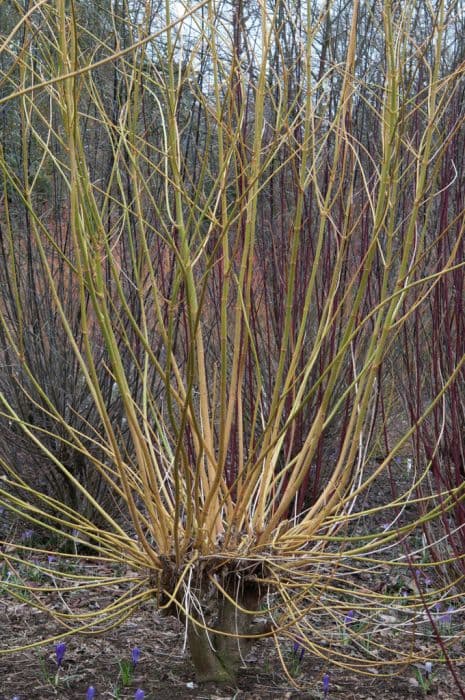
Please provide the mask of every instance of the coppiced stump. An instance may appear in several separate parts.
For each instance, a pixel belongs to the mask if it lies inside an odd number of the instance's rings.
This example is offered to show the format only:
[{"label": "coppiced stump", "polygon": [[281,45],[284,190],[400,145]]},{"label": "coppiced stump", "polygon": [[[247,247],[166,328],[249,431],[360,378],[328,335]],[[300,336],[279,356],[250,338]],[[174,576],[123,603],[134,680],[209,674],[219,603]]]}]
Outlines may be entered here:
[{"label": "coppiced stump", "polygon": [[[464,216],[463,1],[345,3],[282,1],[124,3],[44,0],[0,4],[0,421],[55,476],[48,490],[0,436],[0,507],[47,536],[71,542],[74,555],[20,536],[18,527],[0,544],[5,576],[2,591],[50,613],[64,635],[106,632],[151,600],[182,621],[198,680],[234,683],[251,643],[270,635],[286,671],[284,647],[296,644],[333,665],[365,674],[393,673],[407,664],[445,661],[453,671],[464,627],[444,634],[434,604],[456,609],[465,575],[439,580],[454,558],[446,536],[463,525],[464,479],[444,480],[438,472],[445,408],[462,409],[463,395],[450,393],[465,366],[465,353],[457,332],[448,332],[447,363],[434,348],[428,363],[419,361],[432,337],[440,343],[462,309]],[[433,420],[432,443],[404,468],[398,461],[413,454],[419,430]],[[414,579],[405,597],[384,584],[390,575]],[[423,315],[437,286],[452,290],[433,306],[434,316]],[[90,590],[88,611],[67,603],[77,589],[82,597]],[[68,485],[74,499],[67,503],[50,489],[58,482]],[[99,609],[90,604],[109,586],[116,596]],[[72,557],[78,573],[53,564],[49,557]],[[407,345],[404,375],[398,371],[403,340]],[[433,647],[423,645],[432,623],[436,623]],[[87,566],[78,568],[84,545]],[[434,378],[423,382],[422,365]],[[79,400],[67,396],[78,386]]]}]

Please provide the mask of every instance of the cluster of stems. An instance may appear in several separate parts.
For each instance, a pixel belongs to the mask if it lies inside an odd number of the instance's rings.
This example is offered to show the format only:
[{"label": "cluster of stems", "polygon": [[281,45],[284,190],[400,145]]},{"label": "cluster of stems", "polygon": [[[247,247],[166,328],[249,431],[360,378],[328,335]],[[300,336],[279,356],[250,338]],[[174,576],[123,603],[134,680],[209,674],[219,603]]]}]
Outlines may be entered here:
[{"label": "cluster of stems", "polygon": [[[464,370],[465,348],[459,325],[462,310],[464,207],[460,144],[464,134],[462,91],[465,67],[459,49],[461,2],[351,3],[254,0],[146,3],[105,0],[97,14],[84,1],[38,0],[24,8],[18,3],[0,33],[0,359],[0,426],[22,449],[0,446],[0,506],[50,539],[44,547],[22,541],[3,555],[7,566],[18,571],[34,556],[61,556],[67,539],[75,556],[129,567],[129,573],[106,575],[90,571],[70,578],[50,563],[34,564],[50,582],[32,587],[18,576],[10,592],[48,610],[64,631],[104,632],[155,596],[162,611],[176,613],[186,626],[186,638],[203,651],[194,661],[203,677],[231,678],[227,658],[242,659],[247,638],[289,639],[338,665],[368,672],[381,663],[395,670],[415,657],[414,644],[368,641],[392,605],[409,614],[398,621],[399,641],[413,638],[436,601],[453,602],[464,576],[455,537],[463,524],[463,450],[455,449],[456,479],[446,478],[440,463],[441,425],[458,426],[464,403],[458,388]],[[125,590],[100,612],[72,613],[52,606],[52,592],[98,588],[116,580]],[[406,603],[401,592],[367,591],[359,574],[379,576],[387,565],[413,581]],[[436,586],[424,586],[414,572],[432,559]],[[454,638],[443,640],[436,625],[438,655],[449,660]],[[352,626],[344,624],[348,609],[356,612]],[[257,612],[268,621],[256,626]],[[448,351],[440,350],[445,331]]]}]

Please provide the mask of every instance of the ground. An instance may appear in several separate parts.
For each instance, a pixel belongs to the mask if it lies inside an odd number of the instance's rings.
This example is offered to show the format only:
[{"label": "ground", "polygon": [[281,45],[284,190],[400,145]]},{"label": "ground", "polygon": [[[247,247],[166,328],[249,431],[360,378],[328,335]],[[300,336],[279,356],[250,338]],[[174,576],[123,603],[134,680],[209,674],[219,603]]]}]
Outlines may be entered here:
[{"label": "ground", "polygon": [[[399,668],[396,675],[384,677],[373,668],[374,676],[365,677],[352,673],[305,653],[300,664],[293,654],[292,642],[282,641],[281,650],[290,674],[301,690],[296,690],[286,675],[272,640],[263,641],[254,647],[246,659],[236,688],[197,684],[194,670],[187,653],[183,651],[185,633],[182,626],[174,617],[161,617],[152,603],[148,603],[119,627],[97,636],[74,634],[67,638],[66,655],[56,683],[56,668],[54,643],[0,657],[0,700],[12,700],[16,696],[21,700],[85,700],[87,688],[92,685],[97,689],[95,700],[133,700],[136,688],[144,689],[146,700],[185,700],[195,698],[199,700],[317,700],[323,698],[322,679],[325,672],[330,674],[330,691],[327,699],[362,700],[392,700],[424,698],[453,700],[464,697],[446,666],[433,668],[432,682],[428,692],[418,684],[417,671],[424,670],[412,664]],[[23,645],[58,634],[63,631],[48,615],[12,598],[3,582],[8,579],[8,567],[5,563],[0,573],[0,650]],[[415,588],[408,573],[380,567],[377,574],[366,572],[359,576],[358,583],[377,591],[409,589],[412,593]],[[115,583],[114,590],[110,586],[98,593],[81,590],[75,591],[66,601],[58,599],[58,605],[86,611],[102,607],[115,599],[118,587]],[[465,607],[455,602],[453,632],[457,639],[451,646],[452,653],[465,659],[465,643],[461,638],[465,623]],[[131,660],[131,650],[136,646],[141,649],[141,658],[127,687],[122,687],[120,664]],[[390,483],[375,483],[366,496],[372,507],[385,502]],[[86,570],[90,563],[84,559],[69,559],[65,558],[52,564],[66,571]],[[376,531],[382,530],[386,516],[381,509],[375,513],[368,524],[359,526]],[[400,485],[411,476],[405,465],[395,464],[400,471],[394,475]],[[426,653],[437,653],[437,648],[431,635],[420,642]],[[456,666],[456,674],[465,689],[465,664]],[[441,588],[442,583],[432,570],[430,585]],[[4,538],[9,538],[10,528],[5,526]],[[1,547],[6,552],[15,553],[15,548]],[[102,575],[110,573],[101,565]],[[380,640],[389,644],[389,637]]]},{"label": "ground", "polygon": [[[289,700],[322,698],[322,677],[325,670],[330,673],[330,690],[328,698],[397,700],[401,698],[421,698],[426,694],[417,684],[412,666],[403,669],[395,677],[367,679],[333,667],[305,654],[301,664],[293,663],[292,649],[284,650],[295,678],[303,690],[295,690],[283,671],[273,644],[269,640],[257,645],[247,657],[237,688],[196,685],[193,668],[183,650],[183,630],[175,618],[160,617],[152,606],[148,605],[118,628],[98,637],[74,635],[68,639],[64,662],[58,677],[58,684],[54,685],[56,670],[54,644],[3,656],[0,680],[0,700],[11,700],[16,695],[22,700],[84,700],[88,686],[93,685],[97,689],[96,700],[111,699],[128,700],[134,698],[135,690],[140,687],[145,691],[145,700],[230,699],[240,700],[277,699]],[[2,650],[13,644],[26,644],[40,636],[44,638],[59,630],[46,614],[3,596],[0,605],[0,633]],[[435,670],[429,697],[450,700],[462,697],[447,669]],[[129,687],[123,688],[118,680],[120,660],[131,659],[131,649],[136,646],[143,652]],[[458,668],[461,679],[465,685],[465,669]]]}]

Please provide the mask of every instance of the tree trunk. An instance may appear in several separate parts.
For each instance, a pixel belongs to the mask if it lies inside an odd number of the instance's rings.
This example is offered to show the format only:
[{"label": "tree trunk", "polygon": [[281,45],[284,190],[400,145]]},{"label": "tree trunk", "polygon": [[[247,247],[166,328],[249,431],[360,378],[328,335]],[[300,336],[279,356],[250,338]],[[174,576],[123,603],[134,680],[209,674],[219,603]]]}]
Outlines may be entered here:
[{"label": "tree trunk", "polygon": [[[230,593],[231,599],[237,601],[237,605],[225,596],[220,597],[218,604],[218,615],[215,628],[218,632],[207,632],[199,620],[198,624],[189,621],[187,636],[192,660],[196,670],[196,675],[199,682],[235,683],[237,673],[253,642],[249,635],[256,635],[266,631],[269,627],[254,624],[254,614],[258,609],[261,596],[257,585],[241,585],[239,589]],[[250,611],[246,613],[239,608]]]}]

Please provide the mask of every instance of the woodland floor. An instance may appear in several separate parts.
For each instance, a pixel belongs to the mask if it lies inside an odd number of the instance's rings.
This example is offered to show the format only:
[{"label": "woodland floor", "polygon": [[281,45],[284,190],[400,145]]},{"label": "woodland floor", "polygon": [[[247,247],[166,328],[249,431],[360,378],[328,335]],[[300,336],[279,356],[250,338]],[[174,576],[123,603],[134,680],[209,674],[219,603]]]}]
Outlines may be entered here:
[{"label": "woodland floor", "polygon": [[[280,649],[289,671],[301,690],[296,690],[286,676],[272,639],[263,641],[253,649],[246,659],[236,687],[197,684],[194,671],[188,656],[183,650],[183,628],[174,617],[161,617],[152,604],[147,604],[119,627],[98,636],[72,635],[66,639],[67,648],[64,661],[55,686],[56,666],[54,644],[0,656],[0,700],[13,700],[15,695],[21,700],[84,700],[90,684],[97,689],[95,700],[133,700],[136,688],[143,688],[146,700],[229,699],[240,700],[290,700],[323,698],[322,679],[324,672],[330,673],[329,700],[338,698],[364,700],[393,700],[425,697],[452,700],[465,697],[465,691],[460,691],[447,666],[434,667],[431,687],[428,693],[418,685],[415,665],[399,667],[396,675],[384,676],[373,668],[371,677],[356,675],[306,653],[299,664],[293,656],[292,642],[284,641]],[[2,582],[8,574],[5,565],[0,574],[0,650],[23,645],[58,634],[64,630],[47,615],[10,596]],[[75,591],[66,602],[73,610],[86,611],[103,607],[113,601],[118,591],[106,588],[104,592]],[[382,509],[389,487],[389,480],[373,486],[365,497],[371,507],[382,506],[372,516],[370,527],[382,528],[386,515]],[[381,586],[398,590],[406,585],[394,572],[389,570],[378,578],[367,573],[365,585],[372,590],[381,590]],[[129,687],[122,688],[119,663],[131,659],[131,649],[136,646],[141,649],[142,654]],[[465,624],[465,614],[454,615],[455,655],[465,659],[465,644],[460,637]],[[411,478],[404,463],[397,464],[398,472],[390,476],[398,483]],[[432,636],[421,647],[426,653],[439,653]],[[459,680],[465,690],[465,664],[454,668]],[[85,568],[90,564],[84,559],[69,565]],[[433,580],[431,585],[440,586],[440,581]],[[402,517],[409,518],[408,511]]]},{"label": "woodland floor", "polygon": [[[1,661],[0,684],[0,700],[11,700],[16,695],[22,700],[84,700],[88,686],[93,685],[97,689],[96,700],[111,699],[130,700],[139,686],[145,691],[145,700],[184,700],[188,698],[249,700],[277,698],[293,700],[322,698],[322,676],[325,671],[330,672],[331,686],[329,697],[364,700],[375,699],[422,698],[426,693],[418,686],[413,665],[402,669],[393,677],[364,678],[332,667],[306,654],[292,675],[303,690],[294,690],[283,670],[273,643],[267,640],[253,649],[247,658],[236,688],[196,684],[194,672],[187,656],[183,654],[183,631],[175,618],[161,618],[150,605],[129,619],[120,627],[97,637],[75,635],[67,639],[67,648],[57,687],[53,683],[56,671],[54,644],[3,656]],[[59,629],[45,614],[3,595],[0,601],[0,645],[2,649],[50,636]],[[434,669],[434,679],[428,697],[449,700],[462,697],[447,668]],[[117,692],[120,659],[130,659],[133,646],[141,648],[142,654],[131,684]],[[455,669],[465,686],[465,667]],[[83,599],[88,594],[83,591],[83,598],[74,600],[76,606],[90,602]],[[284,653],[292,667],[292,648]]]}]

